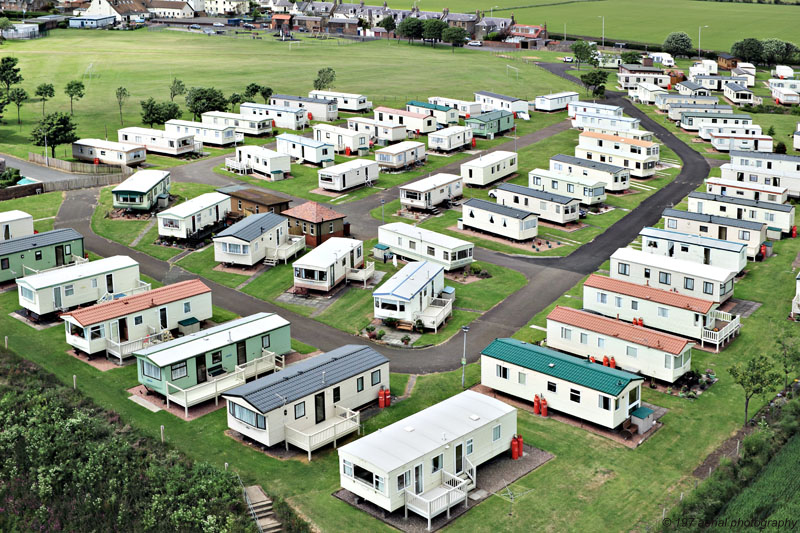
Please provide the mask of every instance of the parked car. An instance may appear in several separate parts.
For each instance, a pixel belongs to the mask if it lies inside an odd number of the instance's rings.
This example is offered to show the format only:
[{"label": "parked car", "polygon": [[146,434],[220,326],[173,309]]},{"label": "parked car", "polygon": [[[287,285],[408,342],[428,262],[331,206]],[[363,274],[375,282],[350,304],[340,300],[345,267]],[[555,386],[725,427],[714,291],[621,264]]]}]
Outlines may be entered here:
[{"label": "parked car", "polygon": [[482,46],[482,42],[481,41],[473,40],[474,41],[470,41],[466,44],[469,46],[476,47],[480,47]]},{"label": "parked car", "polygon": [[244,28],[251,29],[255,29],[255,25],[250,23],[245,23],[242,25]]},{"label": "parked car", "polygon": [[197,24],[193,24],[188,27],[193,30],[197,30],[201,29],[201,26]]},{"label": "parked car", "polygon": [[310,31],[305,27],[299,27],[297,31],[303,33]]},{"label": "parked car", "polygon": [[573,62],[574,58],[570,56],[567,56],[563,58],[563,62],[568,63],[569,63]]},{"label": "parked car", "polygon": [[217,22],[212,24],[214,25],[212,26],[217,27],[225,27],[225,24],[220,22]]}]

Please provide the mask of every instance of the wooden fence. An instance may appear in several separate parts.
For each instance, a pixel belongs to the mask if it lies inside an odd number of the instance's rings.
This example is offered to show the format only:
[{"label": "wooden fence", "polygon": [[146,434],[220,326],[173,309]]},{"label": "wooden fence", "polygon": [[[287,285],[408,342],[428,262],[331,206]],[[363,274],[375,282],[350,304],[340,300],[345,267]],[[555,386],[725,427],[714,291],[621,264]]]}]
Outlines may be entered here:
[{"label": "wooden fence", "polygon": [[29,152],[28,157],[28,161],[37,164],[63,171],[78,174],[90,174],[94,175],[113,174],[120,174],[130,175],[134,172],[129,166],[118,166],[114,165],[85,163],[61,160],[53,157],[47,157],[40,154]]},{"label": "wooden fence", "polygon": [[121,183],[129,176],[120,172],[116,174],[112,174],[76,176],[56,181],[50,181],[41,183],[45,192],[70,190],[99,187]]}]

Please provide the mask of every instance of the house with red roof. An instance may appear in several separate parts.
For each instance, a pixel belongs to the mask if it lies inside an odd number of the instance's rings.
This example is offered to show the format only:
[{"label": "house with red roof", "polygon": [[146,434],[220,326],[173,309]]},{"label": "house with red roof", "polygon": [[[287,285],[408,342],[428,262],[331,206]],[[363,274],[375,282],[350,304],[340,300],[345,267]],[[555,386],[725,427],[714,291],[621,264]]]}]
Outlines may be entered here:
[{"label": "house with red roof", "polygon": [[346,215],[337,212],[316,202],[310,201],[286,210],[280,213],[289,219],[289,234],[305,236],[306,244],[311,247],[315,247],[332,237],[343,237],[349,235],[349,224],[344,222]]}]

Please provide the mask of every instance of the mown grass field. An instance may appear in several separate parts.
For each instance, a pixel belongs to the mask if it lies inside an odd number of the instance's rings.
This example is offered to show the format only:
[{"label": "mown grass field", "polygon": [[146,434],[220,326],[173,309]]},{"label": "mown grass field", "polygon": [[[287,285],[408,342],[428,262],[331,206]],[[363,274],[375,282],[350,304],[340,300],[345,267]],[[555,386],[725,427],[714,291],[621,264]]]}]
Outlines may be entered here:
[{"label": "mown grass field", "polygon": [[38,195],[29,196],[0,202],[3,211],[18,210],[24,211],[32,216],[34,220],[34,229],[39,232],[49,231],[53,229],[55,216],[56,216],[65,196],[63,192],[51,192]]}]

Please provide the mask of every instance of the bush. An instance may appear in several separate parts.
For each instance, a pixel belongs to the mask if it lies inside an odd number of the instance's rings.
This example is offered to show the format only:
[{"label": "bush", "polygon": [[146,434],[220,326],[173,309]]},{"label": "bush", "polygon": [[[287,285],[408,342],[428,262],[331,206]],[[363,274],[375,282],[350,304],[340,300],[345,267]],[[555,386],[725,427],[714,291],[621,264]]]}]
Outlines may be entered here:
[{"label": "bush", "polygon": [[371,333],[372,332],[376,330],[375,326],[370,324],[371,325],[366,326],[365,329],[366,331]]},{"label": "bush", "polygon": [[751,105],[746,105],[742,106],[742,110],[749,113],[779,114],[785,114],[786,112],[785,108],[771,104],[760,104],[755,106]]},{"label": "bush", "polygon": [[492,41],[501,41],[503,40],[503,36],[501,33],[497,32],[492,32],[488,34],[487,34],[485,38],[485,40]]},{"label": "bush", "polygon": [[482,269],[479,265],[473,263],[473,264],[470,265],[470,272],[474,275],[479,275]]},{"label": "bush", "polygon": [[385,330],[382,329],[378,331],[376,335],[377,339],[380,340],[384,337],[386,333]]},{"label": "bush", "polygon": [[391,318],[387,318],[383,319],[383,323],[388,327],[392,327],[392,328],[396,327],[397,323],[398,323],[398,319],[389,317]]}]

